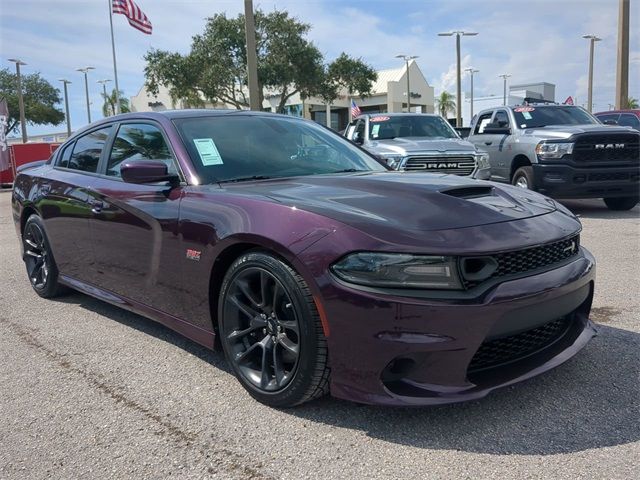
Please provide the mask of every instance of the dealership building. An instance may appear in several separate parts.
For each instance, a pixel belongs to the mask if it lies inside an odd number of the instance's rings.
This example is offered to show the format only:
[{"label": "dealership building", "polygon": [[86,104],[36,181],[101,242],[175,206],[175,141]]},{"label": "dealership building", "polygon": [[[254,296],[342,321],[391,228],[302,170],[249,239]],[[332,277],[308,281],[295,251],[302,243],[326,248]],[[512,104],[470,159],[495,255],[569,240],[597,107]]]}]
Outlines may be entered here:
[{"label": "dealership building", "polygon": [[[372,94],[365,98],[354,96],[354,100],[363,113],[381,113],[406,111],[407,85],[407,74],[409,75],[411,106],[412,111],[427,113],[434,113],[434,88],[429,84],[415,61],[411,60],[407,71],[406,65],[399,68],[377,71],[378,76],[372,87]],[[350,98],[345,90],[332,104],[326,104],[321,98],[313,97],[302,100],[298,94],[291,97],[287,102],[283,113],[308,118],[338,130],[345,128],[349,120],[349,112]],[[185,108],[181,101],[173,102],[166,86],[161,86],[157,95],[151,95],[143,85],[138,94],[130,98],[132,111],[159,111],[168,109]],[[275,112],[280,100],[279,95],[265,92],[262,110]],[[217,104],[206,104],[207,108],[235,108],[229,104],[219,103]]]}]

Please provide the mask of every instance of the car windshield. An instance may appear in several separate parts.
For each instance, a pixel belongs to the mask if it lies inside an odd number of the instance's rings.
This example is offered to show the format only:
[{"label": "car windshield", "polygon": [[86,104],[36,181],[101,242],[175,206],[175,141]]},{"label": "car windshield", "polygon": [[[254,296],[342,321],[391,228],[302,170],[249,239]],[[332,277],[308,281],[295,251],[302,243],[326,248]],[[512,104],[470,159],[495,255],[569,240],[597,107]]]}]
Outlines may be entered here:
[{"label": "car windshield", "polygon": [[513,108],[516,124],[520,129],[529,128],[535,128],[553,125],[575,125],[596,124],[600,123],[595,118],[582,108],[569,106],[546,106],[542,107],[530,106],[519,106]]},{"label": "car windshield", "polygon": [[419,137],[442,138],[458,138],[455,130],[442,118],[438,116],[422,115],[406,115],[387,116],[381,113],[381,115],[369,117],[369,137],[373,140],[378,140],[391,139],[401,137]]},{"label": "car windshield", "polygon": [[339,136],[312,122],[278,116],[225,114],[221,115],[184,118],[174,120],[194,165],[203,183],[226,182],[270,178],[363,171],[387,171],[376,160]]}]

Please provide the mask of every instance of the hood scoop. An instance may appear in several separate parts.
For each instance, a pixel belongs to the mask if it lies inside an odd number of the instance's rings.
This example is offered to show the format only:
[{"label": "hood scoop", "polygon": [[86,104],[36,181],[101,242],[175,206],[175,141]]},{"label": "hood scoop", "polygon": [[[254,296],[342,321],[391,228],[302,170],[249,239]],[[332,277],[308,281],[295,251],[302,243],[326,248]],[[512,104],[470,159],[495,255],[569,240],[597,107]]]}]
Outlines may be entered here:
[{"label": "hood scoop", "polygon": [[440,190],[440,193],[454,197],[464,199],[473,199],[490,196],[494,195],[494,186],[463,186],[465,187],[448,188],[450,189]]}]

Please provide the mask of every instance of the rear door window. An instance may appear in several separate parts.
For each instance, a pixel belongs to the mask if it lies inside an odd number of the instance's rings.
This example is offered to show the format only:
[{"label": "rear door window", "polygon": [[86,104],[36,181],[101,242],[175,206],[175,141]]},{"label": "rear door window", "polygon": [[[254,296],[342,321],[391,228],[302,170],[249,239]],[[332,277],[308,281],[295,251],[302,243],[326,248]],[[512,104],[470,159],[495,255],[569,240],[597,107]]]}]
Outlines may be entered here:
[{"label": "rear door window", "polygon": [[77,139],[70,158],[66,167],[72,169],[90,173],[96,173],[101,155],[111,130],[111,125],[94,131],[82,136]]},{"label": "rear door window", "polygon": [[640,119],[636,115],[630,114],[625,113],[620,115],[620,118],[617,123],[621,126],[629,126],[636,129],[640,130]]}]

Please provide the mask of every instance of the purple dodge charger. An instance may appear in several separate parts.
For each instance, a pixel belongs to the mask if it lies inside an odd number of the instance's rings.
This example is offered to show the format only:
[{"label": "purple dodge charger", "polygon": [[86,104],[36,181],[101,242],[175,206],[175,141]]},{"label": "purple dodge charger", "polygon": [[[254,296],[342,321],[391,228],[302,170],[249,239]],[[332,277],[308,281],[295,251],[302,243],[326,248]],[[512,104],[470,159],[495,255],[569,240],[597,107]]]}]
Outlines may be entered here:
[{"label": "purple dodge charger", "polygon": [[528,190],[453,176],[389,171],[365,151],[313,122],[272,114],[232,111],[192,110],[119,115],[90,125],[66,141],[47,162],[22,170],[16,178],[12,199],[13,214],[30,282],[38,295],[49,299],[71,288],[156,320],[206,347],[221,348],[239,381],[255,399],[275,407],[293,406],[326,394],[363,403],[394,405],[430,405],[481,398],[494,389],[521,381],[557,366],[577,353],[595,333],[588,318],[594,289],[595,267],[593,256],[579,244],[580,222],[564,206]]}]

